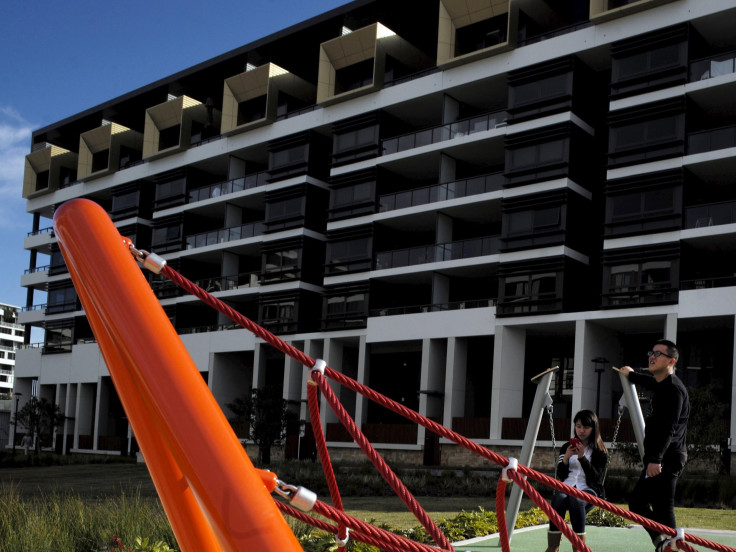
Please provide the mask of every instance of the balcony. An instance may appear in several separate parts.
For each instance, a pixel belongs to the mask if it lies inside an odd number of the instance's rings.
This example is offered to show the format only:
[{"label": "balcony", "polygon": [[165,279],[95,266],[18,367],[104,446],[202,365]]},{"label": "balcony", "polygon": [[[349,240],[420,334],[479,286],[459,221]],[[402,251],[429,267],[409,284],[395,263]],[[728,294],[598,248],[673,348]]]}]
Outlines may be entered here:
[{"label": "balcony", "polygon": [[680,289],[684,290],[707,289],[736,286],[736,276],[730,276],[728,277],[721,277],[701,278],[690,280],[682,280],[680,284]]},{"label": "balcony", "polygon": [[729,202],[725,202],[702,205],[690,207],[685,209],[685,228],[689,229],[728,224],[736,222],[736,200]]},{"label": "balcony", "polygon": [[688,134],[687,141],[687,155],[691,155],[716,150],[736,147],[736,126],[729,126],[716,129],[712,129]]},{"label": "balcony", "polygon": [[644,284],[616,287],[612,287],[603,296],[603,307],[634,306],[649,304],[666,304],[673,303],[677,301],[679,289],[673,288],[671,282],[656,282]]},{"label": "balcony", "polygon": [[[260,286],[260,272],[245,272],[235,275],[214,277],[201,279],[194,281],[196,285],[208,292],[215,293],[221,291],[229,291],[237,289],[255,287]],[[184,293],[175,283],[162,277],[161,279],[155,279],[150,282],[151,287],[157,298],[161,299],[180,296]]]},{"label": "balcony", "polygon": [[694,81],[705,80],[736,72],[736,52],[729,52],[691,62],[689,79],[692,83]]},{"label": "balcony", "polygon": [[479,299],[459,301],[444,303],[428,304],[372,309],[369,316],[392,316],[408,314],[435,312],[443,312],[453,310],[471,309],[492,307],[496,305],[496,299],[492,298],[486,299]]},{"label": "balcony", "polygon": [[503,172],[501,171],[481,176],[421,188],[383,195],[379,197],[379,211],[383,212],[459,198],[500,190],[503,188],[504,181]]},{"label": "balcony", "polygon": [[480,132],[486,131],[506,126],[507,111],[496,111],[490,113],[439,126],[426,129],[383,140],[382,145],[382,155],[387,155],[474,134]]},{"label": "balcony", "polygon": [[222,196],[250,189],[267,184],[268,172],[259,172],[243,177],[199,188],[189,191],[188,203],[192,203]]},{"label": "balcony", "polygon": [[375,270],[380,270],[462,259],[490,255],[499,253],[501,241],[499,236],[486,236],[488,237],[477,238],[454,242],[396,250],[378,253],[375,260]]},{"label": "balcony", "polygon": [[186,249],[191,249],[224,243],[237,240],[255,237],[263,234],[264,226],[263,222],[255,222],[234,227],[211,231],[186,237]]}]

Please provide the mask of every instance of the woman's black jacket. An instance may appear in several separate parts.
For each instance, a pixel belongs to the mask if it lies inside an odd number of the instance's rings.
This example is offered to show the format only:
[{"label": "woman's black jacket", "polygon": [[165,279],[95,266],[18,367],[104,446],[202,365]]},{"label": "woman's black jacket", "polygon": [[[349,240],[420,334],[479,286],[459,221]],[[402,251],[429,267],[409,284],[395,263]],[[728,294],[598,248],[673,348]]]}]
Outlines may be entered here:
[{"label": "woman's black jacket", "polygon": [[[586,478],[586,483],[589,488],[596,492],[597,496],[603,498],[605,495],[603,485],[603,480],[608,458],[607,454],[597,449],[593,449],[590,462],[586,457],[579,457],[580,463]],[[560,454],[556,474],[558,480],[564,481],[569,474],[569,464],[565,464],[562,460],[570,444],[567,441],[560,449]]]}]

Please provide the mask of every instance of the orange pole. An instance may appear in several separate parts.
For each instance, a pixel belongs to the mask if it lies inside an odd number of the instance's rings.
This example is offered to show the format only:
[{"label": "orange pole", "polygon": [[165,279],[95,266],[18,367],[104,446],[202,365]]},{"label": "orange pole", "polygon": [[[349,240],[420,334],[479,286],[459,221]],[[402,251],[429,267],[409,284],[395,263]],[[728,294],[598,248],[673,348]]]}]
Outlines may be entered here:
[{"label": "orange pole", "polygon": [[[269,552],[302,552],[301,547],[271,497],[152,291],[124,241],[104,210],[90,200],[74,199],[57,208],[54,218],[54,230],[75,284],[86,312],[94,311],[95,326],[106,328],[101,341],[113,343],[118,362],[113,361],[108,368],[120,395],[138,395],[140,400],[126,400],[124,404],[131,420],[148,420],[143,424],[151,431],[139,433],[134,425],[144,455],[162,445],[167,448],[212,530],[221,549],[230,552],[254,550]],[[146,462],[156,464],[151,472],[162,473],[171,468],[165,454],[146,456]],[[210,544],[200,544],[199,550],[218,550]],[[201,539],[206,540],[206,531],[197,531]],[[179,511],[178,504],[169,504],[168,508]],[[191,515],[184,507],[183,516]]]},{"label": "orange pole", "polygon": [[[113,341],[95,310],[87,310],[86,314],[111,375],[113,381],[147,463],[148,469],[165,511],[182,551],[211,550],[219,550],[219,544],[207,520],[203,515],[194,495],[161,436],[149,422],[150,416],[130,374],[130,367],[126,365]],[[89,305],[90,301],[83,285],[78,285],[77,292],[83,304]],[[74,282],[81,281],[73,266],[69,266],[69,272]]]}]

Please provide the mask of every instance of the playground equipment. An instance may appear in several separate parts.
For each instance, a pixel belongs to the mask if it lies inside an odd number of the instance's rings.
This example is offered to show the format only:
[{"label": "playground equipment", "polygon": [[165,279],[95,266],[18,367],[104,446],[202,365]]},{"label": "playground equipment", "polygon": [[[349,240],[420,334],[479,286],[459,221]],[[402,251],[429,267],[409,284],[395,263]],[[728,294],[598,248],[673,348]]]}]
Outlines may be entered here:
[{"label": "playground equipment", "polygon": [[[186,552],[235,551],[293,552],[302,550],[282,515],[281,511],[337,535],[338,544],[343,546],[349,536],[392,552],[453,550],[452,546],[361,432],[340,403],[327,380],[332,380],[504,468],[496,490],[496,509],[503,551],[510,550],[504,509],[505,485],[513,481],[537,503],[579,550],[590,550],[525,479],[530,478],[672,537],[681,550],[692,550],[689,542],[723,552],[736,550],[653,522],[567,485],[490,450],[329,368],[324,361],[311,358],[243,316],[174,271],[158,256],[138,249],[118,232],[105,211],[91,200],[75,199],[58,208],[54,217],[54,230],[71,276],[181,549]],[[309,408],[318,451],[334,506],[326,505],[305,489],[279,481],[276,476],[255,469],[137,265],[163,275],[275,347],[311,369],[308,388]],[[371,462],[435,540],[437,547],[419,544],[345,515],[321,427],[318,390]],[[338,523],[332,526],[303,512],[313,511]],[[270,493],[276,493],[290,503],[274,500]]]}]

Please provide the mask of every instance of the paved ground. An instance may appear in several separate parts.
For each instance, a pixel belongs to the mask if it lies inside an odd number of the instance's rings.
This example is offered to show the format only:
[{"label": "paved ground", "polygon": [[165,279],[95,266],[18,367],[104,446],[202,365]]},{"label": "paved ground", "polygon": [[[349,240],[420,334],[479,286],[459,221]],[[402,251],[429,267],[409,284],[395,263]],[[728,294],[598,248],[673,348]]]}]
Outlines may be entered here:
[{"label": "paved ground", "polygon": [[[640,526],[635,526],[631,528],[615,528],[593,527],[588,526],[587,531],[587,543],[592,552],[653,552],[653,547],[648,536]],[[511,552],[541,552],[545,550],[547,543],[547,526],[539,526],[517,531],[512,536],[510,546]],[[497,533],[486,538],[476,539],[453,544],[457,552],[496,552],[501,550]],[[686,532],[717,543],[736,548],[736,531],[724,531],[689,529],[685,529]],[[563,537],[563,541],[560,547],[560,552],[567,552],[572,550],[571,544]],[[695,550],[710,550],[702,547],[695,546]]]}]

